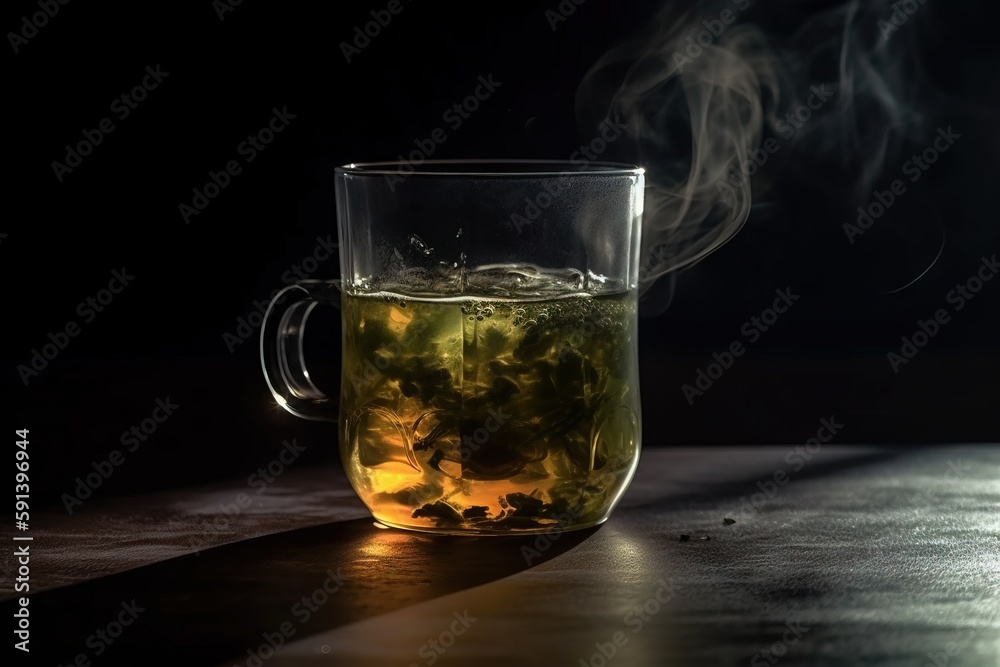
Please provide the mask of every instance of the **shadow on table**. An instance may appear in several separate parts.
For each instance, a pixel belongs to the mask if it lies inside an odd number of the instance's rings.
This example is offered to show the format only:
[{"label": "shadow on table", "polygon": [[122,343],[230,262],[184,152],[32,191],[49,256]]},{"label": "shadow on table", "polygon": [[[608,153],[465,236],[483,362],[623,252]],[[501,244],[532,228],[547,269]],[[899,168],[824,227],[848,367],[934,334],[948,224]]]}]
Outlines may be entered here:
[{"label": "shadow on table", "polygon": [[[376,528],[370,518],[329,524],[242,541],[30,597],[33,655],[69,666],[80,654],[115,664],[144,665],[154,656],[173,664],[213,665],[228,662],[245,666],[253,654],[266,658],[272,653],[270,647],[501,579],[558,556],[587,540],[597,529],[560,534],[543,553],[536,552],[536,537],[447,537]],[[618,511],[633,512],[665,506],[714,506],[757,491],[756,480],[740,470],[737,479],[707,483],[696,492],[670,493],[625,503]],[[793,478],[799,480],[836,476],[908,453],[897,447],[832,461],[816,460]],[[0,614],[14,614],[14,600],[0,604]],[[669,457],[662,457],[661,466],[673,465]]]},{"label": "shadow on table", "polygon": [[[336,523],[251,539],[32,596],[29,607],[33,626],[31,648],[32,657],[69,665],[82,653],[90,659],[105,653],[114,664],[149,664],[152,657],[170,664],[212,665],[227,661],[246,666],[250,651],[269,657],[268,644],[275,645],[503,578],[555,557],[586,540],[597,528],[559,534],[543,552],[534,551],[537,537],[456,537],[427,535],[378,528],[368,519]],[[0,606],[7,619],[16,610],[12,600]]]}]

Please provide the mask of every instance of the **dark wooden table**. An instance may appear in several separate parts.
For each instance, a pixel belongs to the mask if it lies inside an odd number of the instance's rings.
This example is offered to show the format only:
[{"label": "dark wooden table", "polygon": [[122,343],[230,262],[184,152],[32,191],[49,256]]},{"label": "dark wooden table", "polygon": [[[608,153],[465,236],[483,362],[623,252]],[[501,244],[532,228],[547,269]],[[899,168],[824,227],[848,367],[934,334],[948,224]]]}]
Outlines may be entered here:
[{"label": "dark wooden table", "polygon": [[[32,518],[31,660],[16,664],[174,665],[477,665],[593,665],[807,665],[994,666],[1000,664],[1000,447],[983,445],[910,449],[824,446],[807,459],[792,447],[645,450],[638,475],[618,509],[602,528],[541,538],[437,537],[377,528],[338,469],[290,467],[261,493],[245,481],[90,503],[70,515],[58,509]],[[5,557],[3,617],[14,613],[12,558]],[[240,508],[241,492],[251,503]]]}]

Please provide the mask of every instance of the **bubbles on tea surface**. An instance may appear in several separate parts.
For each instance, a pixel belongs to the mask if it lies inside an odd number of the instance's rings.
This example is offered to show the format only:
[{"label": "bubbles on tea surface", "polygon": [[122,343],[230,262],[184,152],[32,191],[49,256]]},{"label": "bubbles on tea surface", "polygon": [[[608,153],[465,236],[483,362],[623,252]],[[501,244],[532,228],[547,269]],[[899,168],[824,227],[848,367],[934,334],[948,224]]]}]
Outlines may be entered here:
[{"label": "bubbles on tea surface", "polygon": [[461,312],[469,316],[469,320],[483,321],[493,316],[495,312],[495,306],[487,302],[481,302],[477,301],[468,303],[461,305]]},{"label": "bubbles on tea surface", "polygon": [[[350,289],[352,293],[379,291],[402,295],[438,297],[442,298],[459,296],[478,297],[486,299],[540,299],[571,296],[587,293],[594,295],[625,292],[626,288],[624,281],[612,278],[599,277],[589,278],[577,269],[549,269],[527,264],[497,264],[466,268],[466,254],[460,253],[458,262],[440,261],[429,267],[411,267],[392,272],[381,280],[377,289],[364,290]],[[416,235],[410,235],[411,245],[426,256],[435,251]]]},{"label": "bubbles on tea surface", "polygon": [[583,274],[576,269],[542,270],[535,266],[510,264],[511,265],[486,265],[469,272],[466,277],[466,287],[469,292],[508,298],[576,293],[582,290],[585,282]]}]

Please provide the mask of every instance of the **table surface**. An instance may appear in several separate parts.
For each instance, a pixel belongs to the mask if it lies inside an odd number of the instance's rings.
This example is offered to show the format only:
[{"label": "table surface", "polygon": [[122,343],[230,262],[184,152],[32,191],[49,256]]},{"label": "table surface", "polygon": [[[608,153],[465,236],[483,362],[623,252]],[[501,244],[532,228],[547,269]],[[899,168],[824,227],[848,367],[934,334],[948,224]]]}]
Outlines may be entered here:
[{"label": "table surface", "polygon": [[[138,664],[236,665],[478,665],[802,665],[1000,665],[1000,446],[971,445],[926,448],[824,447],[813,454],[793,446],[646,450],[633,484],[610,520],[599,528],[555,535],[556,539],[434,536],[377,528],[337,468],[287,469],[260,494],[244,481],[87,503],[70,515],[60,510],[32,516],[32,664],[42,657],[50,664]],[[3,616],[15,611],[12,558],[3,558]],[[240,493],[246,493],[253,503],[231,514]]]}]

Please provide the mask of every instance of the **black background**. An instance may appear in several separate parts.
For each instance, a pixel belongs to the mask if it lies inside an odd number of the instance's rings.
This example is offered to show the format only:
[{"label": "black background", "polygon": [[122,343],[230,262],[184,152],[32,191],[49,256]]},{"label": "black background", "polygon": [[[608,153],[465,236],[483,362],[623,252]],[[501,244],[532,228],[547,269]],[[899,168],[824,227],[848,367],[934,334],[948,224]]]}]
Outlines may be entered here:
[{"label": "black background", "polygon": [[[299,420],[276,407],[260,373],[256,336],[229,350],[223,338],[281,283],[281,274],[313,252],[317,237],[335,236],[332,167],[350,162],[394,159],[441,124],[443,111],[472,92],[478,76],[491,74],[503,85],[436,151],[435,158],[567,158],[592,131],[578,126],[574,112],[575,87],[595,60],[650,19],[656,3],[587,0],[553,31],[545,14],[558,2],[453,4],[403,1],[404,10],[348,64],[339,46],[387,3],[269,3],[246,0],[222,16],[208,0],[195,3],[68,3],[16,53],[7,44],[7,213],[0,228],[0,266],[5,292],[3,360],[4,424],[12,441],[15,428],[31,428],[35,491],[52,504],[119,444],[120,434],[150,415],[158,397],[181,406],[97,491],[106,496],[244,475],[272,458],[288,438],[308,447],[302,463],[336,460],[336,425]],[[848,244],[841,225],[855,219],[854,173],[822,161],[794,163],[791,150],[770,166],[774,189],[735,239],[697,266],[676,276],[676,295],[669,309],[640,323],[645,445],[799,443],[814,435],[823,416],[844,424],[839,443],[912,443],[1000,440],[997,415],[1000,363],[1000,283],[991,283],[896,374],[885,356],[945,303],[945,294],[1000,249],[995,211],[998,96],[994,21],[977,2],[927,2],[905,28],[923,47],[913,54],[926,68],[926,79],[911,84],[938,92],[921,97],[932,128],[951,125],[963,138],[855,246]],[[771,304],[776,288],[790,288],[801,299],[691,406],[680,390],[740,335],[742,324]],[[289,126],[188,225],[177,210],[237,153],[237,146],[268,123],[275,107],[295,115]],[[321,381],[335,395],[340,337],[334,312],[319,317],[310,337]],[[82,332],[26,386],[16,369],[71,319],[81,324]],[[60,183],[51,165],[107,116],[116,128]],[[92,323],[83,324],[76,305],[99,291],[123,267],[136,278]],[[110,104],[157,65],[169,75],[126,119],[116,118]],[[823,3],[760,3],[752,10],[763,20],[790,27]],[[20,1],[6,6],[2,25],[10,32],[39,7]],[[886,156],[880,190],[893,180],[912,151]],[[883,293],[916,278],[934,257],[941,229],[947,238],[941,257],[918,281],[900,292]],[[337,277],[336,258],[322,264],[313,278]]]}]

